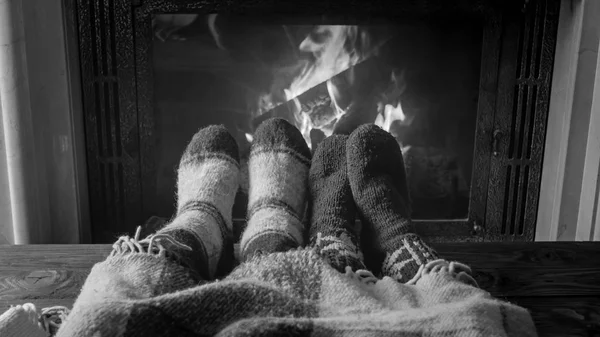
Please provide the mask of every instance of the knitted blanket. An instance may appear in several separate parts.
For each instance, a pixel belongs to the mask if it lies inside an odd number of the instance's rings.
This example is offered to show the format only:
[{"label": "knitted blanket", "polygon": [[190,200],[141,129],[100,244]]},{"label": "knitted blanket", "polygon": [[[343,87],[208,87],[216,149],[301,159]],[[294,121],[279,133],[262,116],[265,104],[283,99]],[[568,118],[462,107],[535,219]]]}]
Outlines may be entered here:
[{"label": "knitted blanket", "polygon": [[[291,251],[260,256],[240,265],[226,278],[217,282],[194,283],[187,270],[161,256],[141,253],[113,254],[106,260],[94,266],[72,310],[58,331],[58,336],[285,336],[293,335],[324,336],[536,336],[534,324],[526,309],[493,298],[488,292],[464,283],[452,270],[445,261],[436,261],[422,267],[414,281],[404,285],[388,277],[379,280],[366,271],[340,273],[332,268],[310,248]],[[9,336],[6,329],[0,335]]]}]

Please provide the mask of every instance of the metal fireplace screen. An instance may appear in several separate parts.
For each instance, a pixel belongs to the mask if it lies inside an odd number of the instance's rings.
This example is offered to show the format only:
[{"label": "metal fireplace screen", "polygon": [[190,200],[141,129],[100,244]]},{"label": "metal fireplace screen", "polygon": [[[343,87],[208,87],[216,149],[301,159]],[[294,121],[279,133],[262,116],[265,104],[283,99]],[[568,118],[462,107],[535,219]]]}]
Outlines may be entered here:
[{"label": "metal fireplace screen", "polygon": [[[424,1],[438,6],[405,5],[397,18],[375,6],[367,20],[353,4],[344,9],[351,15],[327,15],[332,9],[322,10],[324,15],[286,13],[286,5],[256,3],[245,8],[224,9],[194,2],[143,1],[125,5],[120,2],[78,0],[80,45],[82,63],[94,242],[110,241],[120,232],[129,231],[152,216],[169,218],[174,211],[177,162],[190,138],[201,126],[223,123],[238,142],[244,172],[255,128],[268,117],[283,117],[296,126],[314,151],[320,141],[334,133],[349,133],[360,124],[373,122],[394,135],[405,156],[415,219],[422,234],[454,240],[531,240],[535,218],[528,208],[537,205],[539,182],[558,2],[553,0],[499,5],[493,1],[464,1],[463,7],[444,8],[444,2]],[[236,199],[233,214],[239,229],[245,216],[248,188],[247,171]],[[326,1],[332,6],[344,6],[336,1]]]}]

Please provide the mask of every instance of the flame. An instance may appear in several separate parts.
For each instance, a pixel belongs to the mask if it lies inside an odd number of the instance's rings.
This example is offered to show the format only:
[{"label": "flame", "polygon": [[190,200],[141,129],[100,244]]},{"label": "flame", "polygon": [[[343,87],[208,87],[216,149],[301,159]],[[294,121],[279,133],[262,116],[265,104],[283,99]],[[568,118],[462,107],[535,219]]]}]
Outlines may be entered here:
[{"label": "flame", "polygon": [[[312,129],[320,129],[326,137],[331,135],[336,122],[346,113],[339,105],[337,101],[339,93],[337,88],[331,79],[342,72],[365,60],[368,56],[356,48],[357,40],[361,39],[359,44],[369,50],[369,36],[363,32],[359,33],[358,26],[322,25],[316,27],[300,44],[298,48],[302,52],[311,53],[314,61],[305,63],[300,73],[284,91],[286,101],[294,101],[294,117],[298,128],[309,146],[312,148],[310,133]],[[326,116],[332,120],[320,126],[315,125],[309,116],[302,109],[298,97],[310,89],[325,82],[332,104],[333,116]]]},{"label": "flame", "polygon": [[383,109],[383,112],[378,114],[374,122],[374,124],[380,127],[385,131],[390,132],[391,126],[393,122],[398,121],[406,121],[406,116],[403,111],[399,101],[396,106],[390,104],[386,104]]},{"label": "flame", "polygon": [[[295,97],[324,82],[364,60],[355,47],[356,41],[358,37],[358,26],[328,25],[322,25],[316,27],[311,34],[302,41],[299,47],[299,51],[312,53],[315,61],[306,64],[300,75],[295,78],[291,84],[288,90],[291,95]],[[361,37],[368,46],[368,36],[364,33]]]},{"label": "flame", "polygon": [[388,88],[380,94],[379,102],[377,104],[377,108],[378,114],[374,122],[377,125],[386,131],[391,133],[391,127],[394,122],[399,121],[404,125],[409,125],[412,123],[413,117],[407,118],[402,108],[401,97],[404,93],[407,86],[405,78],[405,72],[403,71],[398,74],[396,71],[392,71]]},{"label": "flame", "polygon": [[[252,119],[270,111],[285,103],[290,110],[291,116],[282,110],[273,113],[283,115],[299,129],[308,146],[312,149],[311,130],[318,129],[327,137],[331,136],[335,127],[347,112],[349,107],[354,106],[358,97],[352,97],[354,76],[360,76],[360,72],[355,73],[355,66],[379,53],[379,49],[391,36],[381,39],[376,33],[372,38],[365,29],[355,25],[316,25],[298,45],[288,26],[282,26],[290,43],[297,48],[295,55],[298,59],[290,64],[272,69],[273,80],[269,89],[259,95],[257,101],[254,93],[249,103]],[[377,109],[377,116],[373,122],[390,133],[392,125],[399,120],[404,126],[412,123],[412,116],[407,118],[399,99],[407,87],[403,72],[392,71],[386,89],[359,99],[366,99],[373,104],[367,109]],[[218,48],[225,49],[217,24],[218,15],[213,14],[206,16],[206,24]],[[307,102],[305,93],[314,87],[318,93],[318,102]],[[250,133],[244,133],[246,140],[251,143],[254,136]],[[386,84],[378,81],[374,89]]]},{"label": "flame", "polygon": [[[342,105],[340,100],[346,87],[334,77],[346,71],[345,77],[347,84],[352,85],[354,81],[354,67],[378,52],[378,46],[373,45],[366,31],[357,26],[345,25],[321,25],[315,27],[311,33],[299,44],[298,51],[311,54],[312,58],[300,60],[297,65],[287,68],[298,74],[287,87],[279,89],[284,95],[278,94],[276,88],[269,93],[260,96],[258,103],[258,115],[268,111],[285,102],[291,102],[288,106],[292,109],[293,122],[300,131],[308,146],[312,149],[312,143],[310,135],[313,129],[318,129],[327,137],[331,136],[337,123],[347,112],[348,107],[352,105],[352,99]],[[374,123],[389,132],[394,121],[410,122],[405,115],[400,102],[400,97],[406,87],[403,74],[392,71],[387,88],[376,97],[377,108],[378,114]],[[312,115],[302,109],[306,102],[300,100],[302,94],[319,85],[325,85],[329,97],[331,101],[330,110],[325,106],[320,106],[321,110],[316,114]],[[277,100],[278,96],[282,96],[283,102]]]},{"label": "flame", "polygon": [[345,112],[339,105],[337,101],[337,98],[341,96],[340,95],[338,88],[333,84],[332,80],[328,80],[326,84],[329,95],[330,96],[335,113],[335,117],[339,119],[341,117],[345,114]]},{"label": "flame", "polygon": [[[311,142],[310,134],[312,123],[308,115],[303,113],[298,113],[302,110],[300,101],[297,97],[293,97],[292,99],[294,111],[294,118],[295,126],[298,128],[310,149],[312,141]],[[291,94],[288,89],[284,89],[284,92],[286,96],[290,98]]]},{"label": "flame", "polygon": [[221,34],[220,36],[219,32],[216,27],[216,23],[217,15],[219,15],[214,13],[212,14],[208,14],[207,17],[207,24],[209,28],[209,30],[215,42],[215,43],[219,49],[225,50],[225,48],[222,43]]}]

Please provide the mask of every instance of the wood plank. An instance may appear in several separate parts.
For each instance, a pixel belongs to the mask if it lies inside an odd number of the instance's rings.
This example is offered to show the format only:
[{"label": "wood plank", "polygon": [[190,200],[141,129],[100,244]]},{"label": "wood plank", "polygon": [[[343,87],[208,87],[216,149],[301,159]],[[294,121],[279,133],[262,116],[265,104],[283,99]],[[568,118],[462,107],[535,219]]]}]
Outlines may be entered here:
[{"label": "wood plank", "polygon": [[111,245],[18,245],[14,246],[0,245],[0,312],[7,310],[10,306],[30,302],[43,307],[58,305],[64,305],[70,307],[77,296],[93,264],[102,260],[110,253]]},{"label": "wood plank", "polygon": [[433,245],[443,257],[469,264],[473,269],[475,278],[481,287],[489,291],[495,296],[591,296],[600,295],[600,262],[600,242],[504,242],[500,243],[438,244]]},{"label": "wood plank", "polygon": [[112,246],[107,244],[103,245],[88,244],[74,245],[58,244],[56,245],[0,245],[0,273],[6,269],[42,269],[46,268],[51,269],[80,269],[89,270],[96,263],[107,257],[111,250]]},{"label": "wood plank", "polygon": [[[498,297],[533,296],[600,296],[600,262],[600,243],[590,242],[586,243],[500,243],[436,244],[435,247],[441,255],[449,259],[463,262],[470,265],[474,270],[474,275],[481,287]],[[36,245],[14,246],[0,245],[0,305],[15,304],[28,300],[44,298],[57,299],[75,298],[89,271],[95,263],[103,260],[110,253],[111,245]]]},{"label": "wood plank", "polygon": [[525,297],[507,298],[508,301],[529,309],[536,325],[539,336],[549,337],[578,336],[600,336],[600,297],[570,297],[559,296],[555,297]]},{"label": "wood plank", "polygon": [[25,300],[41,298],[66,299],[72,299],[77,295],[89,273],[88,270],[46,269],[24,270],[19,270],[3,269],[0,275],[0,295],[1,301]]},{"label": "wood plank", "polygon": [[538,296],[542,297],[553,296],[594,296],[600,294],[600,268],[577,268],[567,269],[535,267],[533,265],[528,268],[513,268],[495,269],[492,267],[479,266],[471,264],[474,271],[473,275],[480,287],[487,290],[495,296]]},{"label": "wood plank", "polygon": [[482,268],[486,266],[497,268],[534,268],[562,269],[566,267],[571,268],[599,268],[600,264],[596,262],[600,257],[600,242],[483,242],[479,243],[437,243],[432,246],[443,256],[475,265]]}]

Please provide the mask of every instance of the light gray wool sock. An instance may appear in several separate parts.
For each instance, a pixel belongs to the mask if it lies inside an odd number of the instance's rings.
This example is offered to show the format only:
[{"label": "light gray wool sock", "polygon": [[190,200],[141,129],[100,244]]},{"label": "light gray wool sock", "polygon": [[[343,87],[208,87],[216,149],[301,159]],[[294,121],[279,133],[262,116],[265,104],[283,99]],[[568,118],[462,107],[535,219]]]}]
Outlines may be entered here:
[{"label": "light gray wool sock", "polygon": [[299,130],[284,119],[274,118],[265,121],[257,128],[251,148],[249,160],[249,183],[247,225],[242,235],[240,243],[240,254],[242,262],[247,260],[255,254],[285,251],[304,245],[304,235],[305,225],[302,220],[306,205],[307,198],[308,176],[311,155],[310,151]]},{"label": "light gray wool sock", "polygon": [[223,125],[213,125],[202,129],[196,133],[182,156],[178,169],[177,190],[177,212],[173,220],[157,232],[170,235],[179,242],[191,247],[193,251],[178,252],[178,256],[203,278],[209,280],[226,273],[233,263],[232,207],[240,181],[240,172],[238,144]]}]

